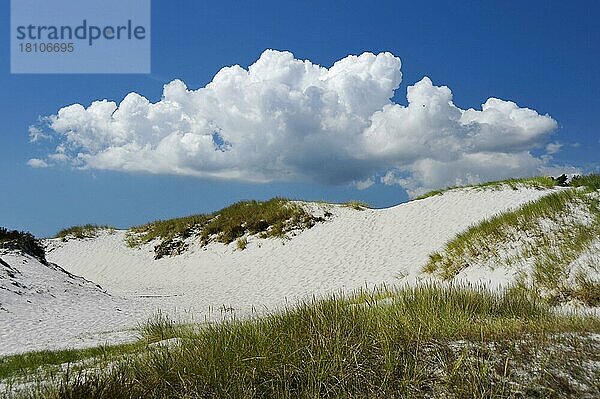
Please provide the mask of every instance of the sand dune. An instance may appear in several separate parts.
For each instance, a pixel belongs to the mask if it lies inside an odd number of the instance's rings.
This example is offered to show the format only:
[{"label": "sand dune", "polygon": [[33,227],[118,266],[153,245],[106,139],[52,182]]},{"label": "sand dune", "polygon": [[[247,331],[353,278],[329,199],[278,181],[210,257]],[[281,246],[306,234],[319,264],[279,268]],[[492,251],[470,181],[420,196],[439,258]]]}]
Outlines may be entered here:
[{"label": "sand dune", "polygon": [[[160,309],[181,320],[208,321],[262,314],[304,300],[337,292],[349,292],[366,286],[393,285],[422,278],[421,270],[429,254],[438,250],[457,233],[491,215],[511,209],[547,194],[547,190],[508,188],[504,190],[462,189],[385,209],[368,209],[360,211],[337,205],[307,203],[305,207],[316,215],[331,211],[332,217],[308,230],[295,232],[289,239],[262,239],[250,236],[246,250],[239,251],[234,243],[227,245],[214,243],[202,248],[197,239],[189,238],[189,250],[181,255],[154,260],[153,242],[136,249],[125,245],[125,231],[103,231],[97,238],[62,242],[57,239],[45,240],[47,259],[61,267],[43,264],[35,258],[15,253],[4,253],[0,257],[9,267],[4,266],[0,286],[0,354],[48,348],[80,347],[135,339],[134,328]],[[503,282],[507,276],[482,273],[469,279],[483,282]]]},{"label": "sand dune", "polygon": [[[0,354],[43,348],[76,347],[133,338],[131,329],[161,308],[183,320],[218,320],[224,317],[244,317],[294,304],[298,301],[335,292],[348,292],[365,286],[392,285],[420,278],[422,268],[431,252],[438,250],[456,234],[486,217],[514,208],[549,193],[541,189],[502,190],[462,189],[385,209],[359,211],[341,206],[314,204],[306,205],[315,215],[329,210],[334,217],[286,240],[250,237],[248,247],[240,252],[234,244],[226,245],[214,243],[202,248],[195,239],[189,239],[190,249],[182,255],[154,260],[153,242],[133,250],[124,243],[125,231],[103,232],[95,239],[61,241],[56,239],[46,240],[48,260],[64,267],[67,271],[101,285],[106,293],[90,283],[39,263],[34,259],[11,254],[1,256],[7,263],[18,266],[22,274],[20,281],[29,288],[23,295],[7,294],[5,289],[0,291],[0,302],[6,310],[0,311],[1,337]],[[502,281],[506,276],[482,274],[474,279]]]}]

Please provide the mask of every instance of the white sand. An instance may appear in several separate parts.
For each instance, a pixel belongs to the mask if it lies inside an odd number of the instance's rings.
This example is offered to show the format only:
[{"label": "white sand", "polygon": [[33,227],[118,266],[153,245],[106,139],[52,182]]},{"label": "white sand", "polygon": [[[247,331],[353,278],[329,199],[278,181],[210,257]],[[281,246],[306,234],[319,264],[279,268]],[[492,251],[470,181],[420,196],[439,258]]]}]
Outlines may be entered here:
[{"label": "white sand", "polygon": [[[289,240],[250,238],[248,246],[244,251],[236,250],[236,245],[211,244],[203,249],[195,240],[190,240],[190,250],[179,256],[154,260],[153,244],[148,244],[139,249],[128,248],[124,242],[125,232],[105,233],[95,239],[67,241],[47,240],[47,258],[71,272],[99,284],[111,294],[110,301],[123,302],[119,313],[93,306],[101,295],[95,294],[86,300],[68,293],[60,312],[64,318],[45,318],[41,328],[24,325],[37,318],[28,314],[35,311],[25,307],[8,318],[0,319],[0,324],[10,323],[9,333],[2,335],[0,354],[42,347],[82,346],[78,334],[85,330],[94,335],[109,330],[124,330],[142,322],[158,308],[182,318],[198,321],[219,319],[223,316],[245,317],[254,313],[259,314],[304,300],[340,291],[347,292],[366,286],[372,287],[380,284],[395,285],[405,275],[410,282],[418,279],[430,253],[439,250],[456,234],[487,217],[514,208],[548,193],[537,189],[503,190],[463,189],[385,209],[359,211],[334,205],[329,209],[334,215],[330,220],[298,234]],[[325,205],[310,205],[319,213]],[[71,328],[71,320],[83,320]],[[1,291],[0,303],[5,302]],[[482,274],[481,279],[490,278]],[[50,302],[47,307],[55,308]],[[25,330],[27,334],[16,333]]]},{"label": "white sand", "polygon": [[26,351],[39,350],[51,348],[95,346],[102,344],[133,340],[137,333],[133,331],[112,331],[123,330],[123,325],[133,325],[140,315],[130,308],[127,301],[110,296],[94,284],[79,277],[70,275],[56,266],[43,264],[35,258],[15,253],[1,253],[0,258],[5,264],[0,261],[0,355]]}]

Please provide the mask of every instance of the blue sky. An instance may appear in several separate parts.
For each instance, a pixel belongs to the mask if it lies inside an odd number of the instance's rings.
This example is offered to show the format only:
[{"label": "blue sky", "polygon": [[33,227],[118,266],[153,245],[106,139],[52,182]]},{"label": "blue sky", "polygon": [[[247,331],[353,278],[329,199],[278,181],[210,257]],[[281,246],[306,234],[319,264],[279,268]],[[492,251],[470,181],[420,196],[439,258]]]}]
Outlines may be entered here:
[{"label": "blue sky", "polygon": [[[600,147],[600,100],[597,94],[600,81],[600,29],[596,26],[600,15],[600,3],[593,1],[507,1],[423,2],[350,2],[342,7],[336,1],[304,2],[173,2],[154,0],[152,4],[152,73],[148,75],[10,75],[8,28],[1,39],[0,88],[2,111],[0,158],[0,226],[29,230],[40,236],[52,235],[60,228],[75,224],[96,223],[126,227],[151,220],[214,210],[240,199],[266,199],[277,195],[301,199],[339,201],[360,199],[382,208],[408,199],[401,175],[394,175],[386,184],[379,180],[386,172],[379,154],[374,166],[373,185],[361,190],[346,181],[360,175],[320,180],[319,173],[337,168],[351,168],[348,159],[326,162],[327,154],[320,156],[321,170],[295,164],[293,170],[303,176],[286,180],[271,174],[263,184],[245,178],[233,179],[198,177],[141,168],[133,172],[89,167],[83,171],[67,164],[46,168],[31,168],[26,161],[48,156],[50,144],[30,143],[28,129],[41,116],[55,115],[61,108],[77,102],[87,107],[92,101],[106,99],[120,103],[129,92],[136,92],[153,102],[160,101],[164,84],[179,78],[192,90],[206,86],[221,68],[237,64],[245,68],[257,61],[266,48],[292,52],[295,58],[330,68],[333,63],[351,54],[389,52],[402,60],[402,79],[392,101],[403,106],[407,105],[406,90],[428,75],[434,86],[447,86],[452,90],[453,102],[459,109],[479,108],[490,97],[512,101],[543,116],[547,114],[557,123],[551,132],[540,132],[540,139],[524,149],[538,159],[550,156],[546,166],[567,165],[587,171],[598,171]],[[9,26],[9,1],[1,2],[0,25]],[[408,165],[394,158],[391,165]],[[444,175],[430,184],[440,185]],[[562,144],[549,150],[547,143]],[[413,185],[429,187],[421,181]]]}]

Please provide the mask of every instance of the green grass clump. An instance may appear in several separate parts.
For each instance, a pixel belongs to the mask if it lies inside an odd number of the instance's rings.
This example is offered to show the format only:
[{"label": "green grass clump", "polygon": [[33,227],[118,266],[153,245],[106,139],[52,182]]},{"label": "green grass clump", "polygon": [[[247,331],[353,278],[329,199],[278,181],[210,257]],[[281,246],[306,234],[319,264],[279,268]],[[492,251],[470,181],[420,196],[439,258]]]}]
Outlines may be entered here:
[{"label": "green grass clump", "polygon": [[343,203],[342,205],[349,208],[360,211],[363,210],[370,208],[369,204],[363,201],[353,200]]},{"label": "green grass clump", "polygon": [[[501,265],[512,267],[520,262],[532,262],[533,269],[530,277],[533,289],[537,294],[545,296],[553,301],[564,301],[578,296],[582,298],[593,298],[595,294],[585,295],[576,295],[579,289],[574,287],[568,281],[572,271],[568,268],[592,243],[600,237],[600,207],[597,200],[591,197],[584,192],[571,189],[550,194],[520,207],[514,211],[506,212],[485,220],[461,233],[447,243],[442,251],[431,254],[424,271],[437,274],[445,279],[450,279],[469,266],[484,263],[493,259],[496,266]],[[515,240],[521,235],[516,253],[508,257],[500,250]],[[590,219],[583,221],[576,218],[574,212],[579,210],[586,212]]]},{"label": "green grass clump", "polygon": [[574,176],[570,183],[570,186],[575,187],[586,187],[590,191],[595,191],[600,190],[600,174],[589,174],[591,175],[579,176]]},{"label": "green grass clump", "polygon": [[238,250],[241,250],[239,251],[246,249],[248,242],[247,238],[243,237],[244,238],[239,238],[236,243]]},{"label": "green grass clump", "polygon": [[[208,325],[182,335],[177,346],[143,352],[119,362],[108,370],[101,370],[81,378],[66,376],[51,385],[36,387],[32,396],[52,398],[68,397],[125,398],[308,398],[439,397],[481,397],[510,398],[526,389],[532,396],[543,397],[557,387],[553,367],[560,367],[562,373],[577,377],[577,389],[588,384],[594,389],[594,376],[580,376],[583,360],[594,361],[599,358],[597,345],[583,348],[584,337],[574,353],[574,366],[565,367],[564,353],[576,344],[554,345],[552,337],[567,331],[573,336],[600,331],[600,320],[561,316],[549,312],[547,306],[515,291],[495,295],[482,290],[453,287],[422,286],[390,292],[389,301],[382,305],[336,297],[299,306],[295,309],[258,319]],[[543,375],[534,375],[541,362],[547,369]],[[548,358],[558,352],[557,359]]]},{"label": "green grass clump", "polygon": [[131,247],[135,247],[149,242],[158,239],[164,242],[172,241],[176,237],[184,239],[189,237],[204,226],[210,219],[209,215],[200,214],[166,220],[159,220],[144,225],[131,228],[128,233],[127,238],[127,244]]},{"label": "green grass clump", "polygon": [[313,216],[309,214],[299,205],[282,198],[274,198],[266,202],[254,201],[245,201],[236,203],[218,212],[203,228],[200,235],[202,242],[207,243],[213,240],[227,244],[247,234],[253,235],[258,234],[262,237],[282,237],[285,233],[294,229],[312,227],[315,221]]},{"label": "green grass clump", "polygon": [[264,238],[271,237],[282,237],[288,232],[295,229],[309,228],[313,226],[317,219],[304,210],[300,205],[283,198],[274,198],[268,201],[244,201],[236,203],[217,212],[206,215],[202,214],[162,221],[158,221],[130,229],[127,236],[127,242],[129,246],[134,247],[157,239],[161,240],[160,248],[169,247],[175,242],[195,235],[199,236],[201,243],[205,245],[213,241],[228,244],[247,235],[259,235]]},{"label": "green grass clump", "polygon": [[139,331],[142,337],[142,340],[149,344],[182,336],[193,330],[190,325],[177,324],[169,315],[159,310],[143,324],[139,326]]},{"label": "green grass clump", "polygon": [[414,198],[414,200],[419,200],[440,195],[448,191],[458,188],[463,187],[461,186],[450,186],[445,188],[433,190],[421,195]]},{"label": "green grass clump", "polygon": [[115,228],[111,226],[105,225],[89,224],[85,224],[87,225],[74,226],[60,230],[55,236],[55,238],[59,238],[65,241],[70,238],[79,239],[92,238],[96,237],[99,231],[104,230],[114,230]]},{"label": "green grass clump", "polygon": [[477,188],[486,188],[498,190],[508,187],[516,191],[520,187],[534,188],[539,189],[547,189],[555,187],[557,184],[557,180],[551,177],[541,176],[536,177],[516,178],[482,183],[473,185],[457,186],[451,186],[446,188],[434,190],[424,194],[415,198],[417,200],[439,195],[451,190],[458,188],[472,187]]},{"label": "green grass clump", "polygon": [[134,342],[115,345],[108,345],[79,349],[51,350],[37,351],[5,356],[0,356],[0,380],[23,379],[37,373],[43,375],[54,374],[59,370],[58,366],[69,364],[70,366],[78,365],[77,368],[82,369],[86,367],[84,361],[90,360],[90,364],[94,367],[115,361],[120,358],[145,351],[150,344],[187,334],[193,330],[191,326],[178,324],[168,315],[159,311],[138,327],[141,339]]},{"label": "green grass clump", "polygon": [[588,305],[597,307],[600,306],[600,281],[595,281],[583,274],[578,274],[576,277],[576,287],[571,291],[569,296],[578,300]]}]

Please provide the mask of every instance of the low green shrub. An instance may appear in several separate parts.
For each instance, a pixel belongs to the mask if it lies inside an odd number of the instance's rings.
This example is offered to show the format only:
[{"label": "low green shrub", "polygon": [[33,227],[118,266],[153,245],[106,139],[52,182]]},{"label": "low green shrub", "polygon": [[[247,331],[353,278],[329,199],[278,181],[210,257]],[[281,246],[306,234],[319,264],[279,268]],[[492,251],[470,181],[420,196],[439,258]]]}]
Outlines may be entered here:
[{"label": "low green shrub", "polygon": [[31,233],[14,230],[8,230],[8,229],[4,227],[0,227],[0,242],[6,242],[26,237],[32,237]]},{"label": "low green shrub", "polygon": [[172,242],[194,236],[198,236],[203,246],[213,241],[228,244],[246,235],[258,235],[263,238],[272,237],[283,237],[290,230],[310,228],[316,223],[317,219],[304,210],[301,205],[282,198],[274,198],[267,201],[246,201],[238,202],[217,212],[206,215],[202,214],[162,221],[158,221],[129,229],[127,236],[127,242],[129,246],[134,247],[158,239],[162,241],[156,248],[168,248]]},{"label": "low green shrub", "polygon": [[134,247],[154,240],[159,239],[163,242],[167,242],[172,240],[177,237],[183,239],[187,238],[198,232],[210,219],[209,215],[200,214],[166,220],[158,220],[144,225],[131,228],[128,233],[127,238],[127,242],[129,246]]},{"label": "low green shrub", "polygon": [[314,217],[308,213],[299,205],[282,198],[274,198],[266,202],[254,201],[244,201],[236,203],[218,212],[210,220],[202,229],[200,236],[203,243],[207,243],[213,240],[227,244],[247,234],[253,235],[258,234],[262,237],[282,237],[289,231],[300,228],[310,228],[315,224]]}]

